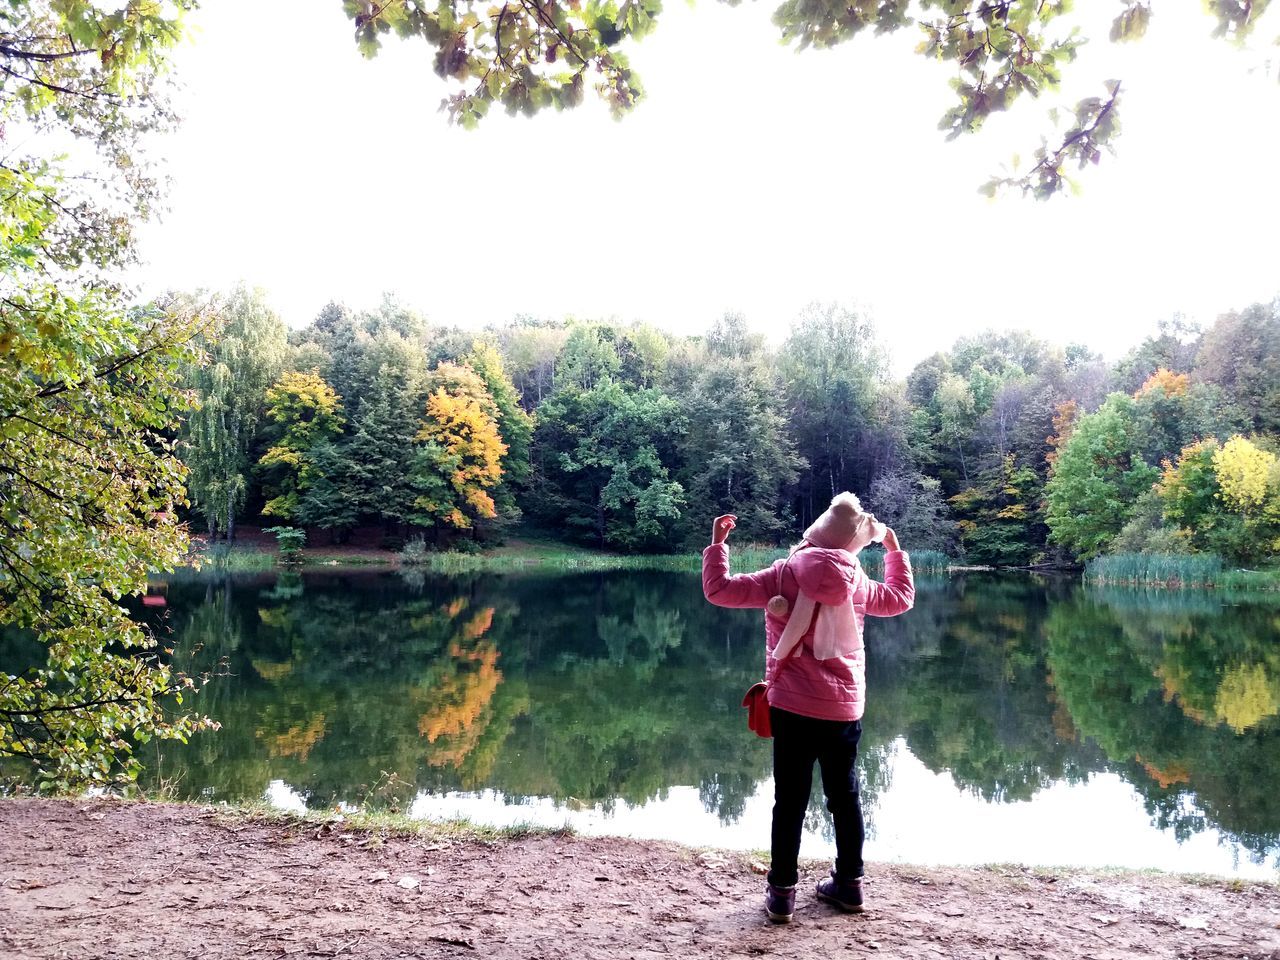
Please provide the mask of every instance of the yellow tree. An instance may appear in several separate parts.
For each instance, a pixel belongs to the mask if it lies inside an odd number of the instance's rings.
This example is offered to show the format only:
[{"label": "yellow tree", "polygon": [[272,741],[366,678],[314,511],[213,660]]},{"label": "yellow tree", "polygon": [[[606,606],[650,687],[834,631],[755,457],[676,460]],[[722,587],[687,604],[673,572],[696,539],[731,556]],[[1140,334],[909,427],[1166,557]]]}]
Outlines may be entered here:
[{"label": "yellow tree", "polygon": [[284,374],[266,393],[267,415],[273,424],[273,443],[257,464],[264,479],[264,489],[271,496],[261,512],[265,515],[294,521],[309,481],[314,452],[320,445],[333,441],[340,435],[345,422],[341,400],[330,385],[316,373],[291,371]]},{"label": "yellow tree", "polygon": [[472,529],[475,519],[493,519],[497,514],[490,492],[502,479],[501,461],[507,450],[494,417],[489,411],[493,399],[486,405],[483,398],[439,387],[428,399],[426,418],[415,437],[423,446],[416,452],[410,479],[416,492],[414,520],[426,526],[443,526],[457,530]]},{"label": "yellow tree", "polygon": [[1242,436],[1234,436],[1214,454],[1213,463],[1222,502],[1237,516],[1240,529],[1239,559],[1248,562],[1264,560],[1280,553],[1280,458]]},{"label": "yellow tree", "polygon": [[1277,459],[1275,455],[1258,447],[1246,438],[1236,435],[1229,440],[1213,456],[1214,469],[1221,489],[1221,497],[1227,504],[1247,517],[1257,515],[1269,497],[1269,478],[1273,474]]}]

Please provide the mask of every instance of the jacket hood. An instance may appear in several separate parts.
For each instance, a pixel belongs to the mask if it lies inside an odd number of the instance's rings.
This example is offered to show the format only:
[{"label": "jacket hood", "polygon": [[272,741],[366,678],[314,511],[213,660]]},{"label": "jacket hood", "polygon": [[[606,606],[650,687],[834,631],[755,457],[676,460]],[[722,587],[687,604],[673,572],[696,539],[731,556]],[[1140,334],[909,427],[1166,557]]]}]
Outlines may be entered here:
[{"label": "jacket hood", "polygon": [[819,603],[833,606],[841,604],[850,599],[859,569],[858,561],[852,553],[842,549],[819,548],[810,546],[796,552],[788,561],[787,568],[795,578],[801,592]]}]

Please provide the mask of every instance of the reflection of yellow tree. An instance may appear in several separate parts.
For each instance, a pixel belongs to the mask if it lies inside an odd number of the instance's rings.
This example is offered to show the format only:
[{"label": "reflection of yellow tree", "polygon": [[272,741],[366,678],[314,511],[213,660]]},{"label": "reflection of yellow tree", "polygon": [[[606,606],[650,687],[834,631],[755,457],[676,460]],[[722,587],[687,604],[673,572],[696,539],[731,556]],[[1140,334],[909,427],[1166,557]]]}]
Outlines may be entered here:
[{"label": "reflection of yellow tree", "polygon": [[[419,733],[433,744],[442,737],[455,737],[465,733],[474,723],[493,696],[502,680],[502,672],[497,668],[498,650],[490,643],[484,643],[459,658],[460,647],[456,645],[450,651],[455,654],[454,665],[463,669],[445,676],[429,690],[433,710],[422,715],[419,721]],[[465,669],[464,664],[474,665],[474,669]]]},{"label": "reflection of yellow tree", "polygon": [[1261,663],[1238,664],[1226,671],[1218,688],[1214,706],[1215,715],[1237,732],[1241,733],[1280,711],[1274,684],[1270,681],[1265,668]]},{"label": "reflection of yellow tree", "polygon": [[256,672],[261,678],[270,682],[278,681],[292,672],[294,664],[290,661],[278,662],[254,658],[250,658],[250,662]]},{"label": "reflection of yellow tree", "polygon": [[1181,761],[1171,761],[1161,768],[1143,759],[1142,755],[1136,755],[1135,759],[1160,787],[1165,789],[1177,784],[1190,783],[1190,771],[1187,765]]},{"label": "reflection of yellow tree", "polygon": [[323,738],[326,730],[326,719],[324,713],[317,713],[304,726],[300,724],[289,727],[285,732],[277,734],[269,734],[261,728],[256,731],[258,739],[266,741],[269,757],[292,757],[304,762],[314,745]]},{"label": "reflection of yellow tree", "polygon": [[[440,664],[430,682],[415,693],[415,699],[426,708],[419,718],[418,731],[433,747],[427,759],[431,766],[451,766],[459,770],[483,737],[492,719],[492,703],[504,676],[498,668],[499,652],[494,641],[483,639],[493,624],[494,607],[482,607],[458,627],[455,639],[449,646],[447,659]],[[455,601],[443,609],[447,615],[456,616],[464,611],[467,603]],[[481,778],[487,776],[488,770],[475,772]]]},{"label": "reflection of yellow tree", "polygon": [[1161,682],[1164,703],[1175,703],[1185,716],[1203,725],[1208,719],[1208,711],[1199,707],[1191,702],[1187,690],[1192,675],[1183,663],[1176,661],[1160,663],[1152,672]]}]

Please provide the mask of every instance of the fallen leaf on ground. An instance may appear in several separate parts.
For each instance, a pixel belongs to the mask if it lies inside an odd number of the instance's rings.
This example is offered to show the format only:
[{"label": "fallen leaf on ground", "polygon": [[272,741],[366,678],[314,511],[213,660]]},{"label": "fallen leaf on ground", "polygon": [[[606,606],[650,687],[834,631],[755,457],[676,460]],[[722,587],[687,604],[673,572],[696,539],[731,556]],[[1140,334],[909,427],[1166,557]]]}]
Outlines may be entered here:
[{"label": "fallen leaf on ground", "polygon": [[1104,925],[1109,925],[1117,923],[1122,919],[1121,917],[1111,916],[1099,913],[1091,915],[1090,919],[1092,919]]},{"label": "fallen leaf on ground", "polygon": [[1208,919],[1203,917],[1193,916],[1177,917],[1179,925],[1188,929],[1193,929],[1208,930]]},{"label": "fallen leaf on ground", "polygon": [[758,874],[764,874],[768,872],[768,866],[759,860],[753,860],[748,864],[751,871]]},{"label": "fallen leaf on ground", "polygon": [[400,878],[397,882],[396,886],[406,889],[417,889],[421,886],[420,882],[414,877],[407,875]]},{"label": "fallen leaf on ground", "polygon": [[373,883],[384,881],[388,881],[390,878],[389,872],[384,870],[379,870],[374,873],[368,878],[368,882]]},{"label": "fallen leaf on ground", "polygon": [[945,916],[952,917],[957,917],[964,916],[964,911],[953,907],[944,907],[941,911]]}]

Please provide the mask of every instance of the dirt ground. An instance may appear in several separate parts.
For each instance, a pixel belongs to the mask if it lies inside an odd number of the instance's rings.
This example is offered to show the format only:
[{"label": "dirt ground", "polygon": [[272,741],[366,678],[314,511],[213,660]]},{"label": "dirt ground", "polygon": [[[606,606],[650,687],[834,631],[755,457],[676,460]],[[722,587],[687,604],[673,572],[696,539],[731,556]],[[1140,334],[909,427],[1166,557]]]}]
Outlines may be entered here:
[{"label": "dirt ground", "polygon": [[0,800],[0,958],[146,958],[150,960],[310,957],[385,958],[485,957],[530,960],[617,958],[765,956],[817,958],[856,956],[999,958],[1280,957],[1280,888],[1272,884],[1198,881],[1161,875],[1049,873],[1019,869],[936,869],[870,865],[867,913],[848,917],[814,900],[811,886],[824,867],[811,863],[793,924],[772,926],[762,914],[762,880],[746,857],[629,840],[543,836],[495,842],[381,835],[347,830],[342,823],[269,822],[206,807],[101,801]]}]

